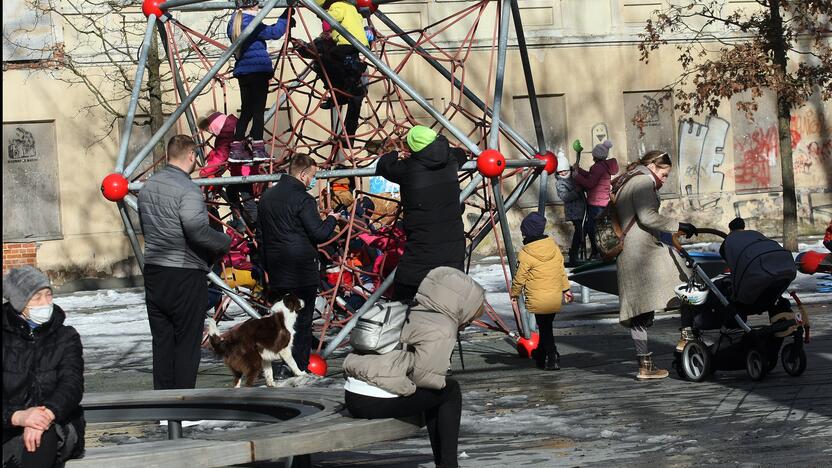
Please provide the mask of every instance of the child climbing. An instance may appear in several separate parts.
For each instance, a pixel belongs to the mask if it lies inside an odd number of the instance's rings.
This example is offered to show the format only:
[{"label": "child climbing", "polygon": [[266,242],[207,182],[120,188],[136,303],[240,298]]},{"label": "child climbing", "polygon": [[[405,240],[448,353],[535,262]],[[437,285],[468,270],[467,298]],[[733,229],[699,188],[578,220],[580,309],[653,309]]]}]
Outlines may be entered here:
[{"label": "child climbing", "polygon": [[553,325],[555,313],[559,312],[562,304],[571,302],[573,297],[570,291],[570,285],[564,265],[562,253],[554,240],[544,234],[546,218],[537,212],[532,212],[523,219],[520,226],[524,245],[518,256],[519,265],[511,285],[510,296],[517,299],[521,293],[525,293],[527,310],[534,314],[540,338],[538,349],[533,354],[538,368],[548,370],[560,370],[560,357],[554,340]]},{"label": "child climbing", "polygon": [[[215,137],[213,148],[207,155],[206,164],[199,172],[201,178],[220,177],[228,166],[231,176],[246,176],[258,174],[256,165],[247,165],[239,163],[229,162],[229,156],[230,150],[238,123],[238,119],[233,115],[227,115],[220,112],[213,112],[199,121],[199,129],[208,132]],[[228,185],[226,190],[231,207],[239,210],[247,227],[252,230],[256,229],[257,217],[257,202],[255,196],[253,183]]]},{"label": "child climbing", "polygon": [[591,249],[591,258],[596,259],[600,257],[597,245],[595,219],[610,202],[611,177],[619,172],[619,167],[616,159],[608,159],[609,151],[613,145],[611,141],[607,140],[595,146],[592,151],[594,162],[589,171],[581,169],[576,163],[573,167],[573,177],[579,186],[586,190],[587,210],[586,222],[584,229],[590,237]]},{"label": "child climbing", "polygon": [[[367,91],[361,77],[368,66],[361,61],[358,50],[342,35],[338,31],[333,29],[329,33],[334,44],[322,57],[325,70],[331,84],[330,97],[320,106],[324,109],[329,109],[335,106],[336,99],[339,107],[346,103],[348,107],[344,120],[344,127],[348,139],[353,138],[358,127],[362,100]],[[355,6],[347,2],[330,0],[316,0],[335,20],[362,44],[369,47],[368,34],[364,27],[364,19]]]},{"label": "child climbing", "polygon": [[[267,101],[269,80],[273,77],[273,67],[266,41],[279,39],[286,33],[289,12],[287,8],[280,16],[276,23],[272,25],[260,24],[236,52],[236,62],[233,73],[240,86],[241,112],[230,148],[229,161],[246,163],[269,160],[270,156],[266,151],[263,139],[264,127],[264,115]],[[251,22],[259,11],[258,0],[236,0],[237,9],[232,15],[227,27],[227,35],[233,43],[241,33]],[[251,152],[247,151],[244,144],[246,130],[251,122],[251,128],[249,135],[251,142]],[[295,26],[293,18],[289,27]]]},{"label": "child climbing", "polygon": [[564,203],[565,219],[573,224],[574,230],[569,252],[569,262],[568,266],[576,266],[581,248],[584,244],[584,238],[583,225],[586,208],[586,202],[583,193],[578,187],[572,175],[572,170],[565,155],[559,153],[557,160],[556,190],[559,197]]}]

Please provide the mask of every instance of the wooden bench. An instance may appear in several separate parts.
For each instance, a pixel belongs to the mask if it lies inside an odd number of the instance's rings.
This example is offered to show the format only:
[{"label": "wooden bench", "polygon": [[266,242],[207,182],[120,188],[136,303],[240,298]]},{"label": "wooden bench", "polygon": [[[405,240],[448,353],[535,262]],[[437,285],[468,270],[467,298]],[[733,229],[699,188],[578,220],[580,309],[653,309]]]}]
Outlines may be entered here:
[{"label": "wooden bench", "polygon": [[[148,391],[125,393],[88,394],[82,402],[88,423],[159,420],[179,418],[184,420],[215,419],[269,421],[265,425],[240,430],[200,435],[195,438],[155,441],[87,449],[84,459],[69,461],[66,466],[70,468],[103,467],[213,467],[290,458],[294,456],[351,449],[379,442],[398,439],[414,434],[421,426],[420,418],[366,420],[353,418],[346,414],[343,404],[343,391],[313,388],[253,388],[249,389],[215,389]],[[299,415],[284,421],[279,420],[293,414]]]}]

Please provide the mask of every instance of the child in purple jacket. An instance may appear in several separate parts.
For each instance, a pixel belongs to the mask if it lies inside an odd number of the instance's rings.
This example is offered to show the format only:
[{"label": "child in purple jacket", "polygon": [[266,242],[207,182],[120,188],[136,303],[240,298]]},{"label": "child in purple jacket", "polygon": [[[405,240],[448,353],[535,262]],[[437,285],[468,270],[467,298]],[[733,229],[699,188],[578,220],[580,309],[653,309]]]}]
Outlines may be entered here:
[{"label": "child in purple jacket", "polygon": [[619,172],[619,167],[616,159],[608,159],[609,151],[613,146],[611,141],[607,140],[595,146],[592,151],[594,162],[589,171],[581,169],[577,164],[573,166],[573,177],[578,186],[586,190],[587,213],[584,231],[589,235],[591,246],[591,253],[590,258],[598,258],[599,254],[597,246],[595,219],[610,202],[611,177]]}]

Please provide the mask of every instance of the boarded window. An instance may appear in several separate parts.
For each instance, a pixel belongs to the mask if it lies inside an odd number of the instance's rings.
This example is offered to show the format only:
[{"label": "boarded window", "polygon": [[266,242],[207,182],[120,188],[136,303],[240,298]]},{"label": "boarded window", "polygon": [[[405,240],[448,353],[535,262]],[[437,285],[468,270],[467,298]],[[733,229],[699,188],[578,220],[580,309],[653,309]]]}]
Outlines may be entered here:
[{"label": "boarded window", "polygon": [[13,242],[58,239],[62,237],[55,126],[54,121],[48,122],[3,123],[3,242]]},{"label": "boarded window", "polygon": [[775,95],[770,92],[764,92],[762,96],[756,100],[757,108],[750,117],[737,108],[737,104],[751,101],[750,93],[745,92],[732,96],[731,103],[733,128],[734,172],[736,191],[764,191],[772,189],[779,189],[781,185],[781,176],[779,152],[779,143]]},{"label": "boarded window", "polygon": [[[568,150],[567,137],[566,100],[563,94],[555,95],[538,95],[538,102],[540,110],[543,133],[546,140],[547,150],[551,151],[556,154],[561,153],[565,154]],[[515,129],[529,141],[533,147],[538,148],[534,124],[531,114],[529,96],[515,96],[513,104],[514,115],[513,119],[509,121]],[[518,202],[518,207],[528,207],[537,206],[539,198],[539,185],[536,181],[523,195]],[[559,201],[555,188],[555,176],[551,175],[548,179],[547,188],[547,203]]]},{"label": "boarded window", "polygon": [[42,5],[42,9],[49,9],[48,1],[32,0],[7,0],[3,2],[3,62],[25,62],[45,60],[52,58],[57,41],[56,37],[57,33],[51,12],[38,9],[36,5]]},{"label": "boarded window", "polygon": [[[678,168],[679,156],[674,139],[675,124],[673,114],[673,106],[672,97],[664,101],[663,105],[659,105],[660,94],[656,91],[624,92],[625,122],[625,129],[627,140],[627,163],[638,160],[647,152],[653,150],[667,151],[671,156],[674,168],[660,191],[663,194],[678,194],[680,185]],[[647,115],[643,129],[639,129],[632,121],[634,116],[640,110],[645,110]],[[623,173],[623,167],[627,164],[621,164]]]}]

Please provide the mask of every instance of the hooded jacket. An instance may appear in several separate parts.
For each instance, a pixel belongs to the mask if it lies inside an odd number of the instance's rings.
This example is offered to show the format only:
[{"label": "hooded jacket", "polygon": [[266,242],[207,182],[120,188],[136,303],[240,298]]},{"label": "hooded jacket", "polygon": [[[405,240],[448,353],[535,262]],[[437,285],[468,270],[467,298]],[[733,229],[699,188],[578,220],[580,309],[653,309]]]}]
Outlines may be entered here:
[{"label": "hooded jacket", "polygon": [[547,236],[524,245],[518,256],[519,265],[511,285],[511,297],[519,297],[521,293],[525,292],[526,306],[529,311],[536,314],[549,314],[559,312],[562,304],[562,293],[570,289],[570,285],[564,265],[564,261],[561,251],[552,238]]},{"label": "hooded jacket", "polygon": [[74,327],[64,326],[65,314],[59,306],[54,305],[52,319],[33,330],[9,303],[3,303],[3,443],[22,433],[22,428],[11,425],[11,417],[14,412],[34,406],[44,406],[51,410],[58,425],[73,424],[79,436],[79,445],[76,449],[76,453],[83,450],[85,422],[80,404],[84,388],[82,343]]},{"label": "hooded jacket", "polygon": [[606,207],[610,200],[611,181],[611,177],[619,172],[619,167],[616,159],[612,159],[596,160],[588,172],[577,166],[573,176],[578,185],[587,191],[587,205]]},{"label": "hooded jacket", "polygon": [[386,179],[400,185],[406,240],[405,249],[396,274],[396,283],[418,286],[429,271],[438,266],[448,266],[462,270],[464,265],[465,249],[464,224],[462,218],[463,209],[459,201],[460,193],[458,178],[458,168],[467,161],[464,151],[450,146],[446,138],[440,134],[434,142],[405,159],[399,159],[397,151],[381,156],[377,165],[377,173]]},{"label": "hooded jacket", "polygon": [[[287,27],[287,18],[279,18],[274,25],[259,24],[241,47],[233,72],[233,77],[256,73],[264,73],[271,76],[274,72],[266,41],[279,39],[285,34]],[[241,30],[244,30],[256,16],[241,12],[237,10],[231,16],[227,28],[227,37],[232,40],[235,14],[243,14]]]},{"label": "hooded jacket", "polygon": [[457,332],[460,326],[471,322],[481,316],[485,297],[484,290],[477,282],[460,271],[449,267],[440,267],[430,271],[417,290],[415,305],[411,307],[409,317],[402,330],[401,341],[405,348],[380,355],[360,355],[352,353],[343,361],[346,375],[400,396],[412,395],[418,387],[432,389],[443,389],[451,355],[457,339]]},{"label": "hooded jacket", "polygon": [[[200,177],[204,178],[221,176],[225,172],[226,164],[228,160],[230,152],[230,146],[234,139],[234,135],[238,121],[237,117],[233,115],[229,115],[226,120],[219,135],[216,136],[213,149],[207,155],[205,167],[201,168],[199,172]],[[228,163],[228,166],[231,176],[247,176],[257,174],[256,165],[237,163]]]}]

